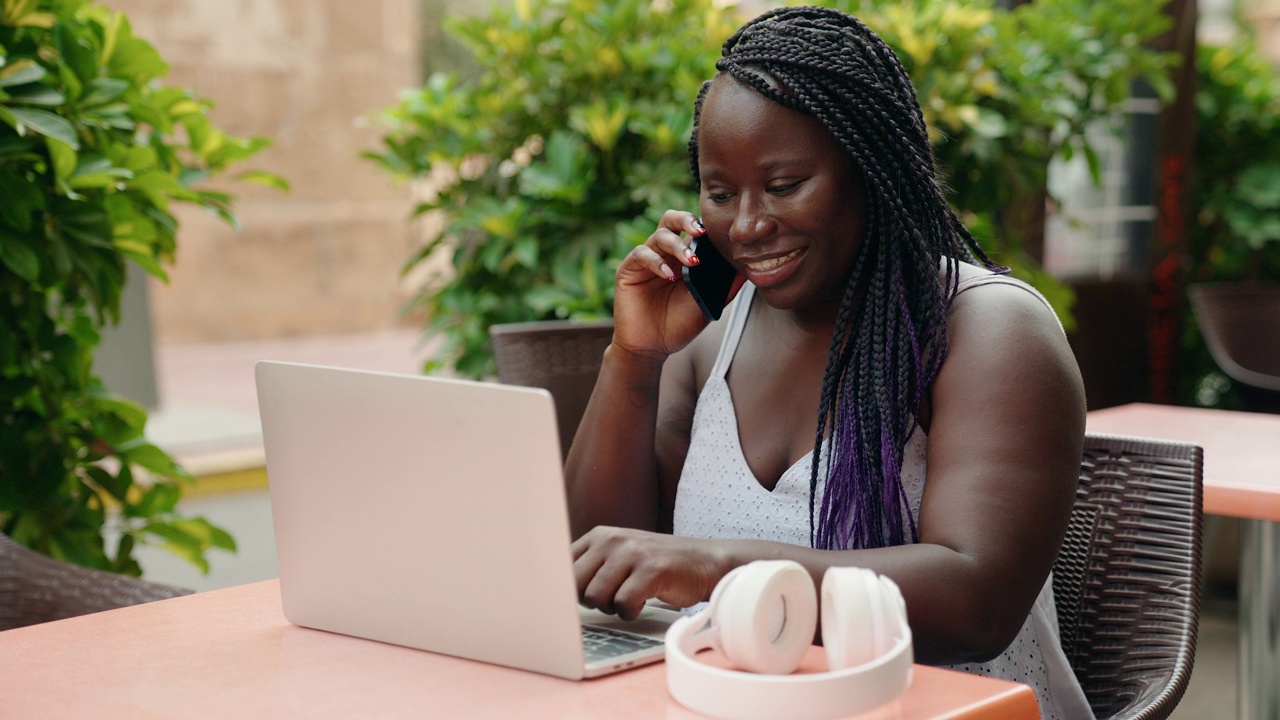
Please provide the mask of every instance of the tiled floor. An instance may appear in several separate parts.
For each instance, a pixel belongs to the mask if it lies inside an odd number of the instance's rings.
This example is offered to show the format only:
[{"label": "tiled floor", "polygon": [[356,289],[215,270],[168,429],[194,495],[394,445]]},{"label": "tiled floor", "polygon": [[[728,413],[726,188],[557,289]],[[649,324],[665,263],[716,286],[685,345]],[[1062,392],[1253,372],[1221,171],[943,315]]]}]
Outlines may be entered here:
[{"label": "tiled floor", "polygon": [[[408,373],[418,372],[425,353],[415,331],[389,331],[367,335],[164,348],[157,350],[157,370],[161,407],[152,413],[149,435],[194,470],[203,467],[226,469],[226,465],[260,462],[261,446],[252,368],[259,359],[270,359]],[[182,502],[188,514],[201,515],[232,532],[240,547],[237,554],[217,553],[210,555],[210,572],[206,576],[167,553],[143,548],[138,556],[149,578],[200,590],[220,588],[277,576],[269,501],[265,488],[193,497]],[[1220,600],[1207,603],[1201,621],[1196,662],[1190,686],[1173,720],[1234,718],[1236,713],[1237,640],[1234,602]]]}]

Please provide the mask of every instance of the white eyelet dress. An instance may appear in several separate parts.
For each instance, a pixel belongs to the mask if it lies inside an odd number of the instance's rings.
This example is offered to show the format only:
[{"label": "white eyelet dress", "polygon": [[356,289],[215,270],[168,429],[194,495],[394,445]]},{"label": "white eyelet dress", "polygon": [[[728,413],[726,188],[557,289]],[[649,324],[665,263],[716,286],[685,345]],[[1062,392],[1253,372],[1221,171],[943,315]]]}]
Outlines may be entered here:
[{"label": "white eyelet dress", "polygon": [[[729,311],[724,341],[696,405],[688,455],[680,478],[674,510],[673,530],[675,535],[721,539],[760,539],[809,547],[809,482],[812,452],[785,471],[772,492],[763,487],[747,465],[740,443],[735,409],[726,378],[749,314],[754,288],[750,283],[744,286]],[[963,671],[1025,683],[1035,689],[1044,720],[1092,720],[1093,716],[1082,690],[1061,648],[1051,576],[1045,583],[1022,629],[1009,647],[993,661],[953,666]],[[912,516],[918,519],[926,474],[927,435],[917,426],[904,449],[902,480]],[[994,274],[970,278],[959,285],[962,292],[991,283],[1011,284],[1025,289],[1045,301],[1031,286],[1008,277]],[[816,497],[820,503],[825,482],[825,467],[820,468]]]}]

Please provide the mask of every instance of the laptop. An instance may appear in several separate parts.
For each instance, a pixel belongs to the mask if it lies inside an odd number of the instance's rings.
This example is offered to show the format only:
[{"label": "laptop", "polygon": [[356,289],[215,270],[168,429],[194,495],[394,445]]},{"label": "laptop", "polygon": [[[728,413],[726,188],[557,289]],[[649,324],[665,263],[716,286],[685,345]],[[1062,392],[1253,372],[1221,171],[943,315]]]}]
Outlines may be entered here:
[{"label": "laptop", "polygon": [[284,615],[297,625],[572,679],[595,677],[662,659],[661,637],[680,612],[653,606],[632,623],[579,607],[572,569],[569,523],[553,397],[545,390],[452,379],[262,361],[255,368]]}]

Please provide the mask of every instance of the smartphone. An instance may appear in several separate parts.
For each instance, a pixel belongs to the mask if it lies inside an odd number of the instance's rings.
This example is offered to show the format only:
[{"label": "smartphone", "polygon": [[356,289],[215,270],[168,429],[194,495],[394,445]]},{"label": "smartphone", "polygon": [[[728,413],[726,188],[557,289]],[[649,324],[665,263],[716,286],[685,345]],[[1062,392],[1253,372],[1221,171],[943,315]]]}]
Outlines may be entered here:
[{"label": "smartphone", "polygon": [[733,266],[723,257],[709,238],[705,235],[700,238],[693,238],[692,249],[700,262],[694,266],[682,266],[682,278],[685,285],[709,321],[715,321],[719,319],[727,302],[734,279],[737,273]]}]

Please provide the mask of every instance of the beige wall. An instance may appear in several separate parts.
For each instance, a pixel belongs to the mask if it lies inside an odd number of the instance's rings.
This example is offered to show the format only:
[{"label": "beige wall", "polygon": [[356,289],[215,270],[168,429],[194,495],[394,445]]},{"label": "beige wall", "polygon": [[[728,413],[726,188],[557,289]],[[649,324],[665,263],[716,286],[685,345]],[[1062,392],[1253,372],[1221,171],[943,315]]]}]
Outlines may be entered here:
[{"label": "beige wall", "polygon": [[180,208],[179,250],[169,285],[152,285],[151,304],[156,342],[169,344],[373,330],[392,326],[407,292],[398,287],[400,266],[411,251],[410,190],[357,155],[378,145],[377,127],[362,120],[394,102],[400,89],[419,83],[418,0],[105,0],[109,7],[129,14],[135,33],[153,43],[171,66],[170,83],[190,87],[216,104],[212,117],[219,126],[235,134],[268,136],[276,144],[246,164],[284,175],[293,186],[290,193],[245,184],[229,186],[240,196],[235,208],[244,228],[238,233],[197,208]]}]

